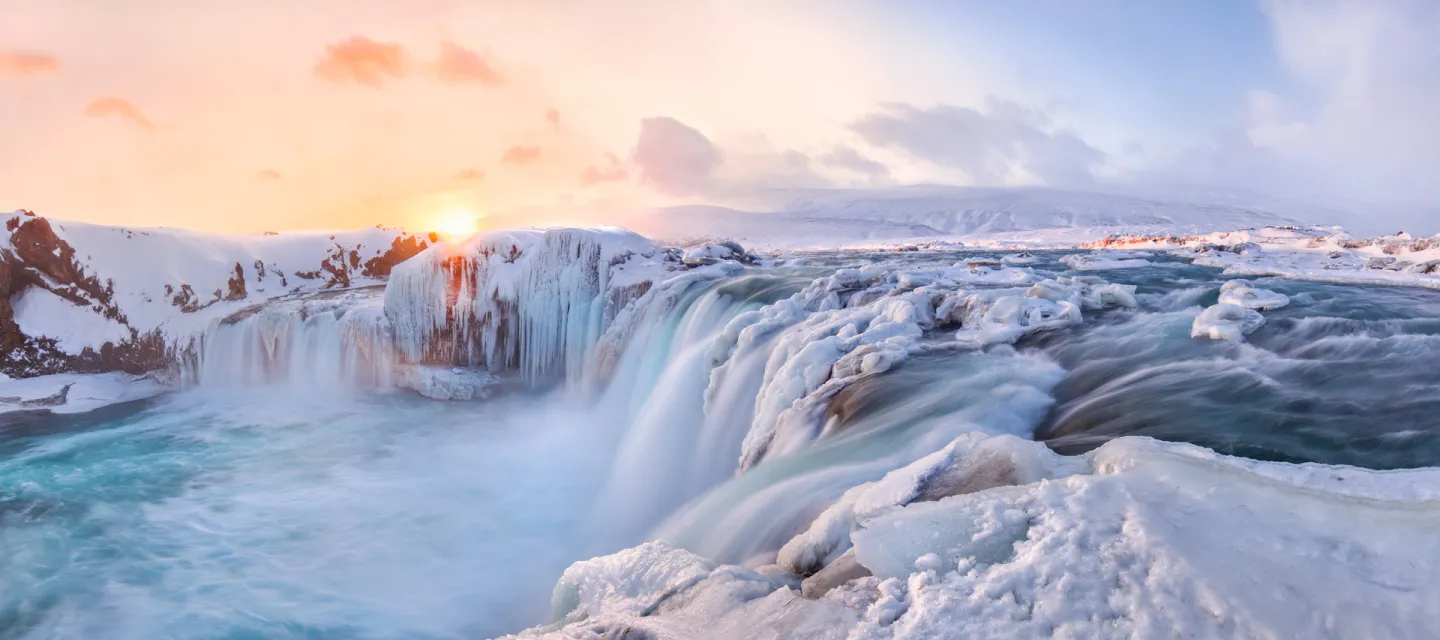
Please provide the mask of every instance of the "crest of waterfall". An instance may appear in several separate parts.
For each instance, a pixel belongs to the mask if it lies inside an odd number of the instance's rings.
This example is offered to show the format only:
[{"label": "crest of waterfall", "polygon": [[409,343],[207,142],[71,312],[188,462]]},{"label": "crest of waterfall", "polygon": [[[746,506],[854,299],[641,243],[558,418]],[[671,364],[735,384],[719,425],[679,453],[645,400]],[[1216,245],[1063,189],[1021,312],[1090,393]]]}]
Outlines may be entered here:
[{"label": "crest of waterfall", "polygon": [[310,386],[383,387],[393,384],[395,364],[392,335],[377,290],[348,292],[328,298],[277,302],[230,317],[211,326],[200,340],[195,371],[189,377],[202,384],[257,386],[271,384],[292,384]]}]

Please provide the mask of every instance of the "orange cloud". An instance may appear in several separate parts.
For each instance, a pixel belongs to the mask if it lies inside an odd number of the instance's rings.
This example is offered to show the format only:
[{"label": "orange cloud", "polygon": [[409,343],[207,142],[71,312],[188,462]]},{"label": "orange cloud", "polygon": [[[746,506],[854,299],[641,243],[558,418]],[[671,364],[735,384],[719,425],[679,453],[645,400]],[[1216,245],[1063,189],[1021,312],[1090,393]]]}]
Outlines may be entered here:
[{"label": "orange cloud", "polygon": [[83,111],[84,116],[97,118],[106,117],[116,117],[127,120],[149,131],[154,131],[155,125],[135,105],[127,100],[112,96],[104,96],[93,100],[87,104]]},{"label": "orange cloud", "polygon": [[545,117],[548,122],[553,125],[558,126],[560,122],[560,115],[557,109],[551,108],[546,113]]},{"label": "orange cloud", "polygon": [[607,154],[608,166],[602,169],[596,165],[590,165],[581,175],[581,186],[587,187],[604,182],[624,181],[629,175],[627,170],[613,154]]},{"label": "orange cloud", "polygon": [[256,180],[267,181],[279,181],[283,180],[283,176],[275,170],[266,169],[258,172],[256,175]]},{"label": "orange cloud", "polygon": [[326,53],[323,59],[315,65],[314,71],[317,76],[327,81],[339,83],[352,82],[377,88],[386,81],[405,77],[409,71],[404,49],[399,44],[378,42],[362,36],[354,36],[344,41],[326,46]]},{"label": "orange cloud", "polygon": [[440,79],[449,82],[461,83],[472,82],[491,85],[499,85],[504,83],[503,79],[485,57],[469,49],[447,41],[442,43],[440,56],[435,63],[435,70]]},{"label": "orange cloud", "polygon": [[473,168],[469,168],[455,174],[452,179],[456,181],[480,181],[484,179],[486,174],[482,171],[477,170]]},{"label": "orange cloud", "polygon": [[60,64],[58,59],[49,55],[29,52],[15,51],[0,51],[0,77],[18,77],[47,74],[58,72]]},{"label": "orange cloud", "polygon": [[535,160],[541,155],[541,151],[540,147],[531,147],[511,146],[501,158],[501,162],[519,165],[527,164]]}]

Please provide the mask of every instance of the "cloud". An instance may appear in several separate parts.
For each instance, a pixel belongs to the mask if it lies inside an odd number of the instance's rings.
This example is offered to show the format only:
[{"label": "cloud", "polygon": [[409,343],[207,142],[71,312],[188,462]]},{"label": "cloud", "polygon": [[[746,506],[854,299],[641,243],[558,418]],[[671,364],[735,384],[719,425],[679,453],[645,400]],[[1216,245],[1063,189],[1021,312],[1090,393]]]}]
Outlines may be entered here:
[{"label": "cloud", "polygon": [[325,56],[314,66],[314,73],[319,77],[330,82],[341,83],[351,82],[379,88],[386,81],[405,77],[409,71],[406,53],[399,44],[378,42],[362,36],[354,36],[343,41],[325,46]]},{"label": "cloud", "polygon": [[941,167],[961,170],[979,185],[1004,185],[1037,182],[1050,185],[1073,185],[1093,183],[1095,170],[1106,161],[1106,155],[1071,131],[1051,128],[1045,114],[1010,101],[990,98],[984,110],[950,105],[922,108],[905,104],[891,104],[852,123],[850,128],[871,145],[898,150]]},{"label": "cloud", "polygon": [[525,147],[516,145],[509,148],[503,155],[500,161],[504,163],[519,165],[527,164],[537,159],[541,154],[541,147]]},{"label": "cloud", "polygon": [[452,180],[459,181],[467,181],[476,182],[481,181],[485,178],[486,174],[482,171],[473,168],[469,168],[456,173],[452,176]]},{"label": "cloud", "polygon": [[283,177],[279,172],[270,169],[266,169],[258,172],[255,176],[257,180],[264,181],[282,181]]},{"label": "cloud", "polygon": [[128,121],[139,126],[148,131],[153,131],[156,127],[154,123],[147,118],[139,108],[127,100],[112,96],[105,96],[94,99],[86,105],[82,113],[86,116],[98,118],[107,117],[117,117]]},{"label": "cloud", "polygon": [[851,147],[837,147],[818,158],[820,162],[826,166],[847,170],[865,176],[874,180],[888,180],[891,174],[888,166],[863,155]]},{"label": "cloud", "polygon": [[629,177],[629,172],[616,156],[612,154],[607,154],[607,162],[604,168],[592,164],[585,169],[581,176],[581,183],[585,188],[604,182],[614,182],[623,181]]},{"label": "cloud", "polygon": [[560,112],[556,109],[552,108],[546,111],[545,118],[551,125],[558,126],[560,123]]},{"label": "cloud", "polygon": [[60,63],[58,59],[52,56],[38,53],[19,51],[0,51],[0,77],[22,77],[55,73],[59,71]]},{"label": "cloud", "polygon": [[1268,150],[1283,172],[1303,174],[1302,180],[1279,186],[1298,191],[1323,190],[1343,196],[1392,200],[1440,200],[1440,181],[1434,180],[1434,169],[1440,162],[1440,73],[1440,37],[1440,4],[1427,0],[1373,2],[1366,0],[1265,0],[1261,5],[1271,22],[1276,51],[1283,66],[1302,87],[1289,96],[1261,89],[1248,94],[1249,118],[1247,133],[1254,145]]},{"label": "cloud", "polygon": [[451,42],[442,42],[440,55],[434,65],[437,76],[443,81],[455,83],[475,83],[491,85],[504,85],[504,80],[485,57],[474,51]]},{"label": "cloud", "polygon": [[722,156],[718,148],[701,132],[673,118],[665,117],[652,117],[641,120],[641,131],[632,157],[642,181],[667,194],[679,196],[698,195],[713,187],[713,174],[722,163]]}]

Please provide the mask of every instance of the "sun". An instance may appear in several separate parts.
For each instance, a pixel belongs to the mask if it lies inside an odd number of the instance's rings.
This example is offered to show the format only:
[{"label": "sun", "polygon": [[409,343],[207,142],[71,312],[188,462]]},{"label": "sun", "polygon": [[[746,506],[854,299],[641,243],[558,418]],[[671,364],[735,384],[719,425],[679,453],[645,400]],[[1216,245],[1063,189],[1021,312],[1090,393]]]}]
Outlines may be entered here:
[{"label": "sun", "polygon": [[477,220],[480,216],[471,209],[460,207],[449,209],[439,214],[428,224],[432,230],[446,236],[450,239],[462,239],[475,234],[478,230]]}]

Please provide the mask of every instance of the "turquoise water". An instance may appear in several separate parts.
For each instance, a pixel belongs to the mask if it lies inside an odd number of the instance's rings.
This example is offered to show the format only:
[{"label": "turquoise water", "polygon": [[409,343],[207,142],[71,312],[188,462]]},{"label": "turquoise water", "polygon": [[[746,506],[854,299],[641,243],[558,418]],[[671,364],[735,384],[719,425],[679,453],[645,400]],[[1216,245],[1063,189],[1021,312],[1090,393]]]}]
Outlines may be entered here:
[{"label": "turquoise water", "polygon": [[272,391],[248,393],[189,393],[113,409],[102,416],[0,417],[0,506],[0,637],[13,638],[475,638],[525,626],[545,617],[544,595],[583,545],[581,514],[603,470],[604,431],[580,428],[583,416],[543,402],[521,409],[505,404],[444,404],[393,394],[318,398]]}]

